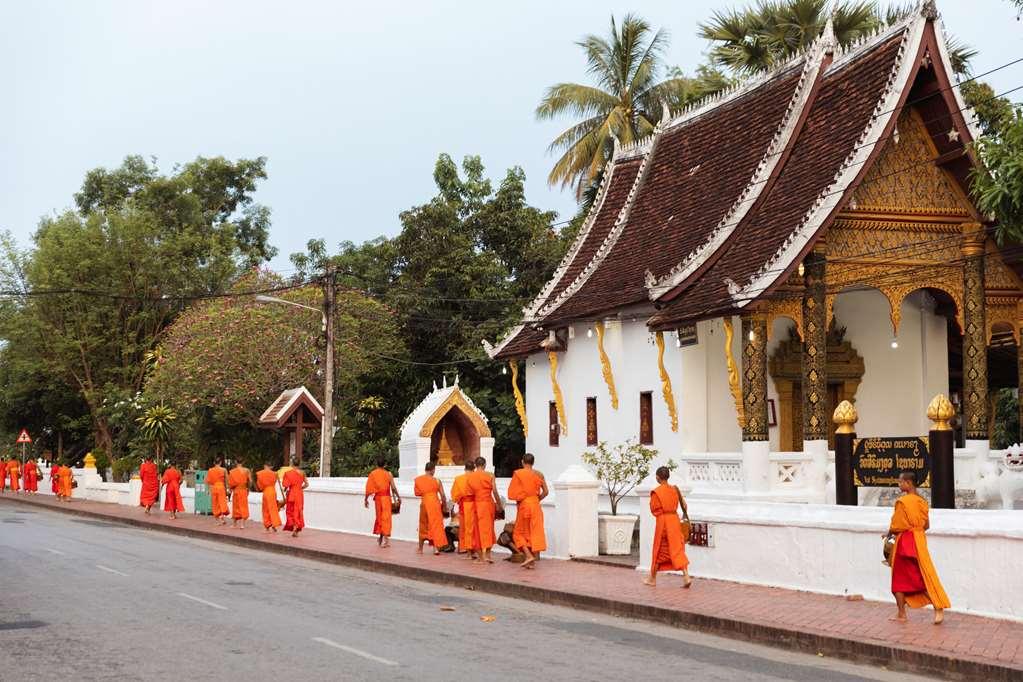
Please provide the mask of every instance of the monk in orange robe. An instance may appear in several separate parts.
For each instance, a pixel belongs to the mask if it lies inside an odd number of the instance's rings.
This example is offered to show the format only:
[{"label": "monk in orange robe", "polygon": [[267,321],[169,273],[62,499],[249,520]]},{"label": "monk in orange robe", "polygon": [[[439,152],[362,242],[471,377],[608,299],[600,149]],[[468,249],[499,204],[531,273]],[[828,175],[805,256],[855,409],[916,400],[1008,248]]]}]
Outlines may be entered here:
[{"label": "monk in orange robe", "polygon": [[71,468],[65,465],[61,465],[58,473],[60,484],[59,491],[59,495],[62,500],[66,502],[70,502],[74,485],[74,476]]},{"label": "monk in orange robe", "polygon": [[60,466],[56,461],[50,462],[50,469],[49,473],[51,484],[51,490],[54,495],[60,497],[60,483],[59,472]]},{"label": "monk in orange robe", "polygon": [[643,581],[645,585],[656,586],[657,572],[671,570],[682,571],[684,577],[683,588],[691,588],[692,580],[688,572],[689,562],[685,552],[685,539],[678,511],[680,504],[684,513],[688,516],[686,503],[679,489],[675,486],[668,483],[670,471],[667,467],[659,467],[656,472],[658,487],[651,491],[650,509],[656,520],[653,542],[650,576]]},{"label": "monk in orange robe", "polygon": [[468,487],[473,496],[477,526],[478,548],[480,555],[473,561],[493,563],[491,552],[495,541],[494,524],[497,510],[503,510],[503,503],[497,490],[495,477],[491,473],[486,471],[486,460],[479,456],[475,461],[475,470],[468,476]]},{"label": "monk in orange robe", "polygon": [[308,482],[302,471],[292,461],[292,467],[285,474],[281,481],[282,485],[286,492],[286,523],[283,530],[292,530],[292,537],[297,537],[304,526],[304,489],[308,487]]},{"label": "monk in orange robe", "polygon": [[11,458],[7,463],[6,469],[10,484],[11,490],[16,493],[20,491],[20,464],[17,459]]},{"label": "monk in orange robe", "polygon": [[281,525],[278,502],[276,493],[278,479],[269,462],[264,462],[263,469],[256,473],[256,486],[262,495],[262,516],[265,532],[271,532],[276,533]]},{"label": "monk in orange robe", "polygon": [[414,494],[421,498],[417,552],[422,554],[424,543],[428,541],[434,546],[434,555],[439,555],[441,548],[447,546],[448,542],[444,526],[444,511],[447,507],[447,500],[443,488],[440,483],[435,477],[435,464],[432,460],[425,465],[425,473],[414,480]]},{"label": "monk in orange robe", "polygon": [[140,502],[140,506],[144,507],[147,515],[151,513],[151,508],[159,500],[160,479],[157,467],[151,455],[147,455],[140,466],[139,475],[141,481]]},{"label": "monk in orange robe", "polygon": [[911,472],[902,472],[899,478],[899,488],[904,494],[897,499],[891,520],[889,532],[896,534],[896,546],[891,566],[892,582],[891,589],[897,602],[897,614],[890,619],[901,622],[907,622],[906,606],[921,608],[929,604],[933,606],[935,612],[934,623],[941,624],[944,618],[943,610],[950,607],[950,602],[939,579],[928,550],[925,531],[929,529],[929,507],[927,502],[916,493],[915,475]]},{"label": "monk in orange robe", "polygon": [[535,568],[535,563],[540,552],[546,550],[546,544],[543,514],[540,503],[549,493],[543,474],[532,468],[536,458],[530,453],[526,453],[522,459],[522,468],[515,471],[509,485],[508,497],[518,503],[513,535],[514,545],[527,556],[521,567],[529,569]]},{"label": "monk in orange robe", "polygon": [[227,501],[227,491],[226,487],[227,472],[223,466],[223,458],[218,457],[213,467],[208,470],[206,478],[206,483],[211,499],[212,513],[219,525],[226,525],[226,518],[229,513]]},{"label": "monk in orange robe", "polygon": [[376,467],[367,477],[364,500],[364,507],[368,508],[370,495],[374,497],[375,509],[375,518],[373,532],[378,538],[378,545],[383,548],[390,547],[389,538],[392,531],[392,504],[396,501],[400,501],[400,497],[392,475],[385,467],[388,461],[383,457],[377,457]]},{"label": "monk in orange robe", "polygon": [[245,522],[249,517],[248,495],[251,484],[251,472],[238,462],[229,472],[227,484],[231,491],[232,521],[232,527],[239,527],[244,530]]},{"label": "monk in orange robe", "polygon": [[161,485],[165,486],[165,493],[163,510],[170,513],[170,519],[176,519],[176,514],[185,511],[180,490],[180,486],[182,478],[181,472],[174,465],[169,465],[165,470],[161,479]]},{"label": "monk in orange robe", "polygon": [[458,526],[459,530],[458,553],[463,554],[469,554],[470,558],[475,558],[476,549],[474,543],[474,536],[478,537],[475,520],[475,510],[472,494],[468,487],[468,475],[475,470],[475,461],[470,459],[465,462],[465,472],[453,480],[450,499],[458,506]]},{"label": "monk in orange robe", "polygon": [[24,488],[27,493],[36,494],[38,489],[39,470],[35,460],[30,459],[25,462],[23,476]]}]

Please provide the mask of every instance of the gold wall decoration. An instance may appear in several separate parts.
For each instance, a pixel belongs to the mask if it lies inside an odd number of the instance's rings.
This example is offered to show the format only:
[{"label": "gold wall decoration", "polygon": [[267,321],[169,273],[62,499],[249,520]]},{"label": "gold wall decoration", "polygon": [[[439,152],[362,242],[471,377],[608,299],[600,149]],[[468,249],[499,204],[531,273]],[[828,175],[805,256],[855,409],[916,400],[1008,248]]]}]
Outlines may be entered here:
[{"label": "gold wall decoration", "polygon": [[491,438],[492,434],[487,423],[478,412],[466,399],[459,388],[455,387],[451,394],[431,415],[425,422],[420,432],[420,437],[428,438],[432,436],[435,428],[444,416],[453,409],[458,409],[470,421],[480,437]]},{"label": "gold wall decoration", "polygon": [[618,397],[610,361],[604,347],[605,324],[599,320],[594,326],[597,336],[597,345],[599,357],[601,364],[603,377],[608,388],[612,409],[617,410],[619,405]]},{"label": "gold wall decoration", "polygon": [[730,317],[723,318],[725,337],[725,355],[729,387],[735,403],[737,423],[740,428],[744,428],[745,420],[744,421],[743,399],[738,368],[734,359],[732,348],[734,333],[732,321]]},{"label": "gold wall decoration", "polygon": [[522,427],[524,436],[528,436],[528,420],[525,408],[524,399],[518,384],[518,361],[515,359],[508,361],[511,368],[511,379],[516,408]]},{"label": "gold wall decoration", "polygon": [[800,338],[804,336],[804,324],[801,300],[797,297],[791,296],[783,298],[766,300],[762,303],[760,309],[766,316],[768,341],[770,341],[773,333],[773,323],[778,318],[787,318],[793,322]]},{"label": "gold wall decoration", "polygon": [[825,284],[826,262],[822,254],[812,253],[805,259],[804,292],[801,303],[804,328],[802,353],[801,354],[803,439],[808,441],[827,440],[829,435],[826,317]]},{"label": "gold wall decoration", "polygon": [[550,375],[557,413],[562,435],[567,435],[567,420],[565,411],[563,395],[557,379],[557,369],[558,365],[557,354],[553,351],[547,352],[550,368]]},{"label": "gold wall decoration", "polygon": [[988,394],[987,357],[983,252],[979,255],[972,254],[964,248],[965,262],[963,266],[964,280],[965,326],[963,330],[963,391],[964,395],[963,414],[965,438],[969,440],[988,440]]},{"label": "gold wall decoration", "polygon": [[743,384],[743,441],[767,441],[769,437],[768,430],[767,394],[766,319],[762,314],[747,314],[742,316],[743,352],[742,360]]},{"label": "gold wall decoration", "polygon": [[664,363],[664,359],[665,345],[663,331],[658,331],[655,336],[655,340],[658,351],[658,365],[662,386],[662,392],[669,414],[672,432],[678,432],[678,416],[670,378]]}]

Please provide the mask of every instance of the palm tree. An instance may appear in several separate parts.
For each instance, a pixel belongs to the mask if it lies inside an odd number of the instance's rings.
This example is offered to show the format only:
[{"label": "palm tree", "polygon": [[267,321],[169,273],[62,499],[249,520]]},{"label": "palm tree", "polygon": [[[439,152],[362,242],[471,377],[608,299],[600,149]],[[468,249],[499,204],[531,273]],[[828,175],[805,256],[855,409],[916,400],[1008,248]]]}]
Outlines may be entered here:
[{"label": "palm tree", "polygon": [[163,452],[170,439],[172,423],[178,417],[173,409],[162,404],[147,408],[136,420],[145,439],[151,443],[155,450],[155,457],[158,462],[162,461]]},{"label": "palm tree", "polygon": [[[700,25],[699,35],[712,42],[710,57],[713,64],[740,75],[757,73],[771,68],[809,46],[822,32],[830,15],[838,43],[846,45],[874,31],[883,24],[893,24],[915,10],[914,6],[897,4],[884,6],[869,0],[836,0],[833,4],[826,0],[765,0],[756,6],[745,9],[714,12],[709,22]],[[967,73],[969,59],[977,53],[951,40],[950,56],[955,73]]]},{"label": "palm tree", "polygon": [[556,137],[548,151],[562,153],[548,176],[550,185],[573,186],[578,199],[594,183],[612,150],[615,136],[623,145],[639,140],[651,133],[662,115],[662,102],[674,109],[701,95],[699,81],[685,77],[679,70],[666,71],[662,56],[668,44],[668,34],[662,30],[654,32],[647,21],[628,13],[620,24],[612,17],[608,36],[588,35],[577,43],[584,50],[593,84],[560,83],[548,88],[535,114],[542,121],[568,114],[583,118]]}]

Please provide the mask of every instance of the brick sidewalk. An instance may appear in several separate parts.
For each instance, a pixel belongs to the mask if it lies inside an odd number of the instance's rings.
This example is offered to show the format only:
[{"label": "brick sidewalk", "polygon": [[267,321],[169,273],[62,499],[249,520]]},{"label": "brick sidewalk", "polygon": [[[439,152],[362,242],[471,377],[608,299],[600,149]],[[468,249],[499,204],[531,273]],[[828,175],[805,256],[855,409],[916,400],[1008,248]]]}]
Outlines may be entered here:
[{"label": "brick sidewalk", "polygon": [[720,635],[803,651],[961,679],[1023,680],[1023,624],[949,612],[942,627],[931,625],[931,610],[911,612],[909,625],[888,622],[894,605],[867,601],[851,602],[839,597],[696,578],[692,590],[680,590],[681,578],[663,575],[656,589],[641,585],[641,575],[618,567],[556,560],[542,561],[534,572],[501,560],[493,565],[474,565],[460,555],[416,555],[413,543],[395,541],[390,549],[379,549],[373,537],[309,530],[296,539],[287,534],[265,535],[258,520],[243,531],[216,526],[210,517],[183,515],[173,522],[163,513],[145,516],[140,508],[86,501],[61,504],[50,496],[0,496],[0,503],[32,505],[195,537],[297,556],[415,579],[684,627]]}]

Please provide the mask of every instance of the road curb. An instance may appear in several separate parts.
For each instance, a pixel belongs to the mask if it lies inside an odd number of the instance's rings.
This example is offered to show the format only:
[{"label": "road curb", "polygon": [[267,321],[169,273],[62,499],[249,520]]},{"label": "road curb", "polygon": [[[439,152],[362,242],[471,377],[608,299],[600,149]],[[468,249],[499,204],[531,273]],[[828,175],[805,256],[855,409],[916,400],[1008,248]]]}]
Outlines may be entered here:
[{"label": "road curb", "polygon": [[169,526],[139,518],[131,518],[73,507],[59,507],[22,497],[5,496],[0,501],[113,522],[129,526],[291,556],[441,585],[466,588],[497,595],[663,624],[754,643],[859,662],[866,662],[906,671],[940,675],[945,679],[983,679],[987,682],[1015,681],[1023,678],[1023,669],[1002,665],[978,658],[955,658],[917,649],[858,641],[760,623],[754,623],[676,609],[662,608],[552,589],[514,583],[420,567],[409,566],[344,554],[295,546],[273,544],[242,536],[227,536],[200,529]]}]

